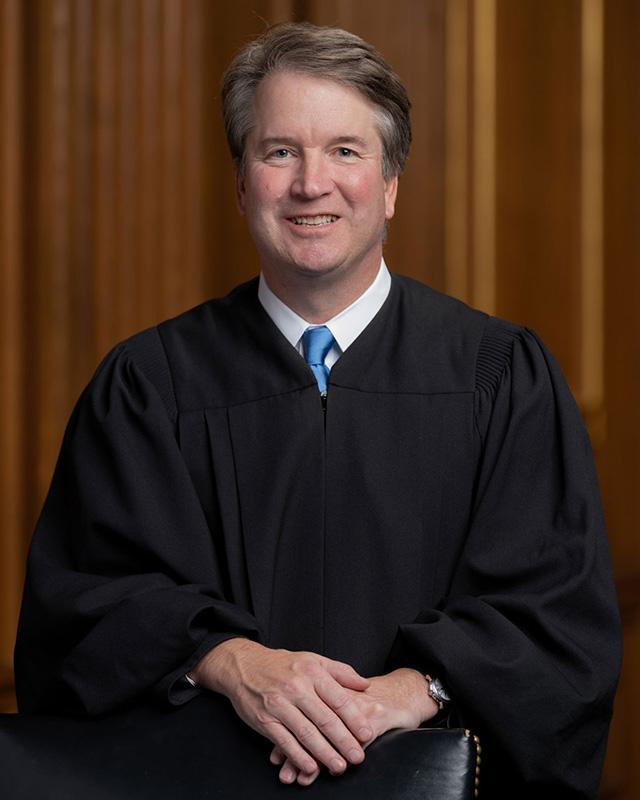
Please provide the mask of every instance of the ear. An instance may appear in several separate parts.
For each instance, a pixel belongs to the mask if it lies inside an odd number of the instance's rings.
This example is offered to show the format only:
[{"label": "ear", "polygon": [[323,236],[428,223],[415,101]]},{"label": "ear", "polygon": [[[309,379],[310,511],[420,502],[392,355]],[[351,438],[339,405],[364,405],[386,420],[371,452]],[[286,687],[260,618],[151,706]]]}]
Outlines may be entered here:
[{"label": "ear", "polygon": [[236,184],[236,201],[238,210],[241,216],[245,216],[246,212],[245,203],[245,180],[243,176],[241,176],[239,169],[239,159],[234,160],[236,170],[235,174]]},{"label": "ear", "polygon": [[385,196],[385,219],[389,220],[393,217],[395,210],[395,205],[398,187],[398,176],[397,175],[385,179],[384,198]]}]

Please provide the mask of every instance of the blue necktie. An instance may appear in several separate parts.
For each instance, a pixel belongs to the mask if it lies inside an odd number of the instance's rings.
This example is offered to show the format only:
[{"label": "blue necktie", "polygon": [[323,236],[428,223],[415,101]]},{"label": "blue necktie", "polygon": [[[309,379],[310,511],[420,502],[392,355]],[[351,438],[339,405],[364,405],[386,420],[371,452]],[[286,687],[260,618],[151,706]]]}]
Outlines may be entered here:
[{"label": "blue necktie", "polygon": [[327,390],[327,381],[330,369],[324,363],[327,355],[335,341],[333,336],[329,329],[325,326],[320,327],[307,328],[302,337],[304,347],[305,359],[313,371],[317,381],[319,389],[322,393]]}]

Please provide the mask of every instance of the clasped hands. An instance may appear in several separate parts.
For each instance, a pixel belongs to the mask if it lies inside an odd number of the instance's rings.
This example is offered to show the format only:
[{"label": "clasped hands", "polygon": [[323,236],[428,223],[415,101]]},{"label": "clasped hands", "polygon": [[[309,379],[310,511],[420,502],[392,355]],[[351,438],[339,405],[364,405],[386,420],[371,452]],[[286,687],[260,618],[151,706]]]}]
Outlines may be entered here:
[{"label": "clasped hands", "polygon": [[324,766],[333,775],[340,775],[350,766],[364,761],[366,747],[384,732],[395,728],[412,729],[436,715],[439,706],[429,694],[427,682],[421,672],[408,668],[401,668],[388,674],[367,679],[359,675],[351,666],[313,653],[270,649],[246,639],[229,639],[212,649],[188,675],[200,686],[226,695],[243,721],[275,744],[270,759],[273,764],[280,765],[279,777],[282,782],[311,785]]}]

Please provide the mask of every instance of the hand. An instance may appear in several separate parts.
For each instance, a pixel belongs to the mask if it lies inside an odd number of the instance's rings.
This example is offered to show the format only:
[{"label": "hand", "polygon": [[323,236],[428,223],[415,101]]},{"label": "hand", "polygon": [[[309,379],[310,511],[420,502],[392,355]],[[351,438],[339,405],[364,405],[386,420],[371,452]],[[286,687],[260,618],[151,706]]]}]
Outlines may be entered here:
[{"label": "hand", "polygon": [[297,781],[305,786],[314,781],[323,765],[333,774],[341,774],[349,764],[359,764],[364,758],[363,744],[373,738],[373,728],[353,697],[369,688],[370,682],[356,673],[349,665],[311,653],[269,649],[249,640],[230,639],[213,648],[188,675],[199,685],[226,695],[231,701],[238,715],[249,725],[274,743],[272,763],[284,763],[279,778],[286,783]]},{"label": "hand", "polygon": [[[416,670],[407,668],[402,668],[388,674],[371,678],[369,687],[363,690],[351,690],[352,698],[372,727],[373,735],[368,744],[390,729],[413,729],[436,715],[439,710],[439,704],[429,695],[428,684],[424,675]],[[282,765],[281,772],[293,777],[286,782],[292,782],[297,778],[301,782],[294,764],[276,747],[271,755],[272,763]]]},{"label": "hand", "polygon": [[374,734],[372,741],[390,729],[413,729],[432,718],[439,712],[439,706],[429,693],[429,685],[423,673],[409,668],[400,668],[388,674],[370,678],[370,685],[366,690],[352,693],[353,699],[372,726]]}]

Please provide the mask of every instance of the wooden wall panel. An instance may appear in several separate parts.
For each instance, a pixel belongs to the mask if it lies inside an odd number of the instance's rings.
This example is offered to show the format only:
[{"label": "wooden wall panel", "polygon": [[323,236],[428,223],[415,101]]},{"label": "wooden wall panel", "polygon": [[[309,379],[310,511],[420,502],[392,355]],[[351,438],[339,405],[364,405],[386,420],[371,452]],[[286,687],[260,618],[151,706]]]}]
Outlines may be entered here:
[{"label": "wooden wall panel", "polygon": [[579,387],[580,319],[579,290],[580,281],[581,89],[581,0],[558,3],[553,0],[521,0],[517,3],[499,2],[497,49],[497,254],[498,286],[497,313],[533,327],[552,348],[574,390]]},{"label": "wooden wall panel", "polygon": [[23,197],[21,176],[22,150],[22,18],[19,0],[11,0],[0,5],[0,117],[3,121],[0,127],[0,506],[1,511],[0,544],[0,688],[8,678],[12,661],[12,643],[15,637],[15,623],[20,600],[22,555],[24,537],[23,502],[24,461],[22,443],[25,420],[23,408],[24,362],[24,341],[22,335],[22,287],[20,277],[20,267],[22,259],[22,205]]},{"label": "wooden wall panel", "polygon": [[637,327],[640,311],[640,90],[638,83],[640,48],[640,5],[633,0],[619,0],[604,5],[604,240],[604,391],[607,416],[606,439],[596,455],[622,612],[625,640],[623,669],[603,786],[612,788],[611,798],[635,798],[640,784],[640,761],[635,757],[640,751],[640,526],[640,509],[637,500],[640,483],[640,415],[637,408],[640,391],[640,338]]},{"label": "wooden wall panel", "polygon": [[[29,57],[29,206],[36,235],[30,242],[24,265],[32,278],[29,352],[36,366],[32,399],[34,496],[41,500],[48,484],[64,424],[72,404],[102,356],[120,339],[186,308],[255,274],[256,260],[235,209],[233,171],[226,153],[219,117],[219,76],[238,45],[263,28],[262,16],[269,16],[269,3],[257,14],[252,3],[238,3],[220,19],[220,6],[201,0],[45,0],[29,7],[28,32],[34,46]],[[220,246],[230,227],[234,245]]]},{"label": "wooden wall panel", "polygon": [[581,211],[580,223],[581,239],[580,264],[580,351],[581,355],[579,396],[582,408],[596,446],[600,446],[606,435],[606,415],[604,407],[604,276],[603,243],[604,221],[603,215],[604,199],[603,167],[604,153],[604,0],[583,0],[581,26]]},{"label": "wooden wall panel", "polygon": [[445,36],[445,148],[444,159],[445,181],[444,197],[445,275],[444,291],[466,301],[471,301],[471,277],[469,253],[469,197],[470,185],[469,166],[471,160],[468,153],[470,136],[469,68],[470,50],[469,46],[470,12],[468,0],[449,0],[446,7]]},{"label": "wooden wall panel", "polygon": [[601,783],[600,800],[635,800],[638,795],[638,787],[640,783],[640,760],[637,756],[640,751],[640,727],[638,723],[638,676],[640,672],[640,615],[636,611],[623,613],[623,621],[625,633],[624,665],[616,698],[616,709],[613,726],[611,730],[603,778]]},{"label": "wooden wall panel", "polygon": [[606,404],[608,411],[607,440],[599,463],[617,575],[625,585],[634,587],[637,603],[640,590],[640,508],[637,501],[640,478],[640,415],[638,411],[640,392],[640,336],[637,325],[640,314],[640,92],[637,79],[637,64],[640,47],[640,6],[632,0],[621,0],[606,6],[605,28],[606,44],[604,223],[606,340],[605,345]]},{"label": "wooden wall panel", "polygon": [[454,0],[446,5],[445,117],[446,121],[445,162],[445,291],[488,313],[495,313],[497,300],[496,273],[496,64],[497,8],[495,0]]},{"label": "wooden wall panel", "polygon": [[391,269],[424,281],[439,289],[445,287],[445,143],[446,127],[445,104],[445,30],[447,7],[445,0],[428,0],[418,3],[408,0],[398,0],[392,3],[362,3],[337,0],[310,3],[308,18],[316,24],[335,24],[357,33],[380,49],[403,81],[412,103],[412,120],[414,139],[405,174],[401,177],[395,218],[391,221],[385,255]]},{"label": "wooden wall panel", "polygon": [[472,247],[469,257],[472,293],[467,301],[490,314],[496,313],[497,288],[496,239],[496,186],[497,182],[496,163],[498,144],[496,131],[497,13],[495,0],[478,0],[471,6],[472,36],[470,43],[471,60],[472,114],[469,127],[472,134],[470,143],[471,165],[471,194],[470,239]]}]

